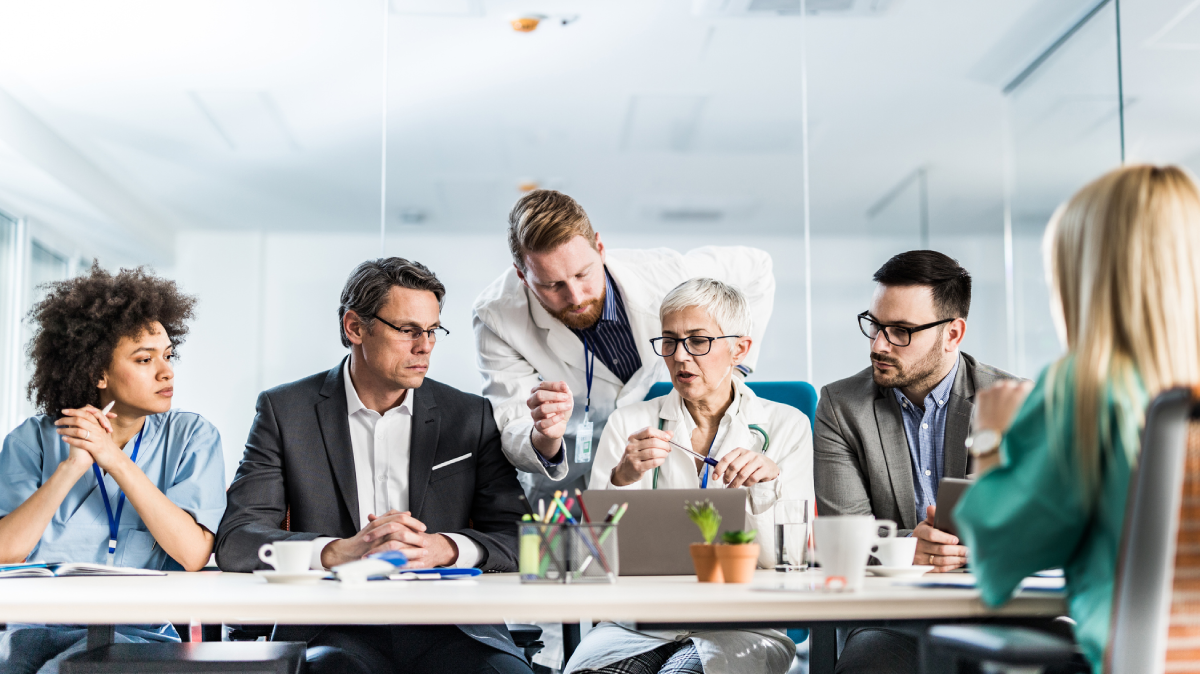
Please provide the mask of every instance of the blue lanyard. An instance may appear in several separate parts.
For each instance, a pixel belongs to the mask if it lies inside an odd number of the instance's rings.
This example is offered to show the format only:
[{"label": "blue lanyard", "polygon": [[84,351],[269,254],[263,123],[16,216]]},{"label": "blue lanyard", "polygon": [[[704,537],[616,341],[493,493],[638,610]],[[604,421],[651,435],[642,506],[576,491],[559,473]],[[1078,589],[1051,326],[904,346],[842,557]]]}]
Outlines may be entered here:
[{"label": "blue lanyard", "polygon": [[595,354],[589,348],[587,337],[584,335],[582,336],[585,352],[585,375],[586,383],[585,416],[590,410],[590,395],[593,379]]},{"label": "blue lanyard", "polygon": [[[109,499],[100,469],[97,464],[93,463],[92,467],[100,489],[106,511],[109,527],[110,536],[108,544],[108,565],[113,566],[118,536],[118,530],[125,499],[124,491],[119,489],[119,494],[115,517]],[[137,436],[134,449],[131,456],[131,461],[136,462],[144,428],[144,424]]]},{"label": "blue lanyard", "polygon": [[[708,476],[710,467],[708,463],[705,463],[702,470],[701,477],[701,489],[707,488]],[[706,457],[711,455],[712,448],[716,438],[716,433],[706,453]],[[718,432],[719,434],[719,427]]]}]

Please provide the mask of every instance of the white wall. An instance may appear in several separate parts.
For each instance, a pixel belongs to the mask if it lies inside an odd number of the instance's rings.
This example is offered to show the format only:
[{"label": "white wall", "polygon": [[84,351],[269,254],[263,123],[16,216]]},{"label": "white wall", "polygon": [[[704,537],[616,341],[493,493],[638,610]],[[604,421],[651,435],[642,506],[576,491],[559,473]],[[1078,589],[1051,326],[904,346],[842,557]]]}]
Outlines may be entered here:
[{"label": "white wall", "polygon": [[[203,414],[220,428],[224,442],[229,477],[236,469],[253,416],[258,392],[335,366],[346,352],[338,340],[337,300],[346,277],[357,263],[379,255],[378,236],[365,235],[192,232],[180,234],[174,275],[185,291],[199,296],[198,314],[177,369],[177,406]],[[869,306],[872,272],[893,253],[915,247],[915,242],[902,238],[822,237],[814,239],[814,384],[818,386],[852,374],[867,366],[867,342],[856,327],[855,315]],[[462,389],[477,392],[482,384],[476,368],[470,309],[477,294],[510,264],[504,235],[442,235],[395,232],[388,237],[386,253],[415,259],[429,266],[448,288],[442,321],[452,334],[438,343],[432,357],[430,377]],[[799,237],[725,235],[703,236],[703,244],[745,244],[771,251],[777,282],[775,310],[767,332],[756,380],[808,379],[804,359],[805,334],[803,244]],[[1006,349],[1002,241],[999,236],[936,237],[933,245],[960,260],[975,277],[975,292],[965,350],[989,363],[1009,368]],[[666,233],[606,236],[609,247],[690,247],[696,240]]]}]

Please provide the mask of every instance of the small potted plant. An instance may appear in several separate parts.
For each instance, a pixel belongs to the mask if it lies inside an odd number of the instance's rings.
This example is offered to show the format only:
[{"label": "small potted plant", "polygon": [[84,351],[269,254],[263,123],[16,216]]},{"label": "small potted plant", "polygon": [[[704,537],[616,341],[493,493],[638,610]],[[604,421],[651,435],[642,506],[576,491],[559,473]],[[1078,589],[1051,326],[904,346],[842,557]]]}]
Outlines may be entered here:
[{"label": "small potted plant", "polygon": [[748,531],[733,531],[727,532],[722,536],[723,545],[713,546],[720,567],[725,583],[748,583],[752,581],[757,564],[760,548],[759,544],[753,542],[756,536],[756,530]]},{"label": "small potted plant", "polygon": [[701,502],[685,503],[685,509],[689,518],[700,530],[705,543],[691,543],[689,548],[698,580],[702,582],[719,583],[724,582],[721,565],[717,562],[714,543],[722,518],[714,504],[709,499]]}]

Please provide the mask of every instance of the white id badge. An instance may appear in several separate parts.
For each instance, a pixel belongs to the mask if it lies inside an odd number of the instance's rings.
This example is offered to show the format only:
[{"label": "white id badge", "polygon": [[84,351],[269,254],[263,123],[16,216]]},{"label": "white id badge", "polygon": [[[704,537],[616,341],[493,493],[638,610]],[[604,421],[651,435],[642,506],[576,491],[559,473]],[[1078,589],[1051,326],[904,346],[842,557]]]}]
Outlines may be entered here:
[{"label": "white id badge", "polygon": [[577,464],[590,462],[592,458],[592,448],[593,424],[586,415],[585,418],[578,428],[576,434],[574,462]]}]

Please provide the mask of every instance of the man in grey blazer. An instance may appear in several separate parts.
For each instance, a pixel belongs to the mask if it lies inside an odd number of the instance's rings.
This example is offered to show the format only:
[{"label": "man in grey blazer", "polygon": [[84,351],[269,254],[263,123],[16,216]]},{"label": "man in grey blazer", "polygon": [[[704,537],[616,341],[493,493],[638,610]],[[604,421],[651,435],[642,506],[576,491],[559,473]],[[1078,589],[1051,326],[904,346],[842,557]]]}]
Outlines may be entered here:
[{"label": "man in grey blazer", "polygon": [[[969,435],[975,392],[1011,375],[981,363],[959,349],[966,332],[971,292],[971,275],[955,261],[942,253],[924,250],[901,253],[888,260],[874,275],[876,288],[870,309],[857,316],[861,330],[870,341],[871,367],[822,388],[815,419],[814,474],[819,515],[871,515],[896,522],[902,534],[919,538],[913,564],[934,566],[936,571],[948,571],[966,564],[967,551],[954,536],[934,528],[938,484],[942,477],[963,478],[967,471],[966,439]],[[916,666],[916,640],[891,630],[863,629],[850,632],[838,664],[837,672],[912,672]]]},{"label": "man in grey blazer", "polygon": [[[228,492],[228,507],[217,534],[216,557],[222,570],[245,572],[264,567],[257,556],[261,545],[276,541],[313,541],[312,569],[327,569],[384,550],[403,550],[411,567],[474,567],[489,571],[516,571],[516,524],[523,514],[516,471],[505,457],[490,402],[424,377],[436,339],[446,333],[438,318],[445,288],[425,266],[396,257],[363,262],[352,274],[342,292],[339,312],[341,337],[351,354],[332,369],[261,393],[241,466]],[[442,671],[528,673],[532,672],[503,624],[450,626],[276,626],[272,639],[308,642],[308,673],[367,674],[373,672],[433,673]]]}]

